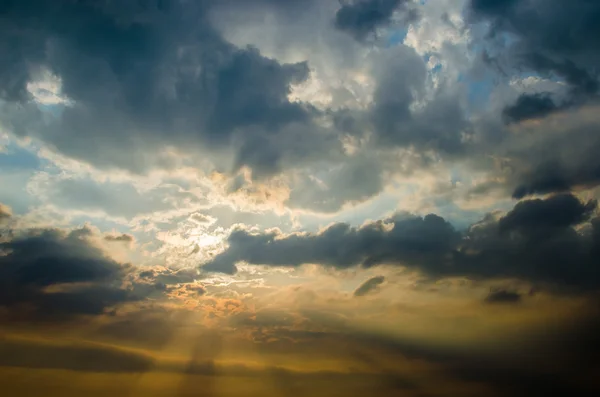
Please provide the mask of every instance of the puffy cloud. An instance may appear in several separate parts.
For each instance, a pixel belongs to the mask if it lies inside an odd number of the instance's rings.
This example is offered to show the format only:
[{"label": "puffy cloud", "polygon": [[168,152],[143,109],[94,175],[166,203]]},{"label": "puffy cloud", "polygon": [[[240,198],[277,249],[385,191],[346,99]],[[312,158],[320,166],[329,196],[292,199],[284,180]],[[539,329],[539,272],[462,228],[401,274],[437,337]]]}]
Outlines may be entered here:
[{"label": "puffy cloud", "polygon": [[460,236],[449,223],[435,215],[420,217],[404,214],[398,214],[392,218],[368,224],[357,229],[345,223],[334,224],[317,234],[309,233],[292,234],[287,236],[274,232],[255,234],[242,229],[234,230],[228,238],[229,247],[222,253],[217,255],[203,266],[203,270],[231,273],[236,272],[235,263],[245,261],[254,264],[262,264],[276,266],[296,266],[313,263],[340,268],[346,268],[359,265],[372,266],[386,262],[429,263],[436,263],[443,260],[444,255],[455,245]]},{"label": "puffy cloud", "polygon": [[44,318],[57,320],[77,315],[98,315],[117,305],[142,299],[123,286],[130,268],[126,265],[119,263],[107,256],[93,241],[93,231],[87,227],[67,232],[57,229],[23,230],[11,230],[0,241],[0,283],[2,291],[0,295],[0,305],[11,309],[11,315],[28,319]]},{"label": "puffy cloud", "polygon": [[[508,51],[499,56],[511,67],[517,67],[516,74],[524,66],[530,70],[544,76],[556,75],[571,87],[571,100],[578,102],[588,97],[596,95],[598,90],[598,76],[594,66],[598,61],[598,50],[600,46],[598,23],[600,16],[600,7],[597,3],[581,0],[572,2],[566,11],[563,3],[559,0],[544,1],[538,0],[471,0],[470,11],[475,20],[483,19],[490,22],[492,36],[500,39],[496,43],[507,43]],[[548,113],[554,110],[548,101],[538,97],[536,107],[538,112]],[[523,99],[512,107],[515,112],[515,106],[523,111],[526,105],[533,106],[535,101],[530,98],[525,103]],[[518,40],[503,41],[499,38],[514,35]]]},{"label": "puffy cloud", "polygon": [[[98,6],[83,2],[31,0],[4,6],[2,13],[2,33],[16,42],[19,49],[3,60],[2,79],[11,89],[5,93],[5,101],[21,101],[30,115],[28,120],[17,121],[15,112],[6,106],[8,124],[16,134],[35,136],[66,155],[106,168],[120,167],[137,172],[145,172],[150,167],[169,167],[169,163],[161,154],[164,147],[174,147],[188,155],[208,147],[234,157],[221,165],[231,169],[249,165],[258,175],[279,172],[283,160],[300,161],[313,150],[335,150],[335,142],[317,133],[310,106],[288,100],[290,87],[307,79],[309,71],[306,63],[283,64],[263,56],[254,48],[237,48],[222,39],[206,18],[212,1],[192,2],[164,1],[143,3],[131,2],[117,8],[109,2]],[[60,78],[63,95],[72,102],[55,117],[47,118],[43,133],[36,127],[44,112],[22,102],[28,99],[26,84],[35,69],[46,69]],[[296,144],[300,135],[311,144],[304,153]]]},{"label": "puffy cloud", "polygon": [[432,214],[424,217],[401,214],[356,228],[342,223],[332,225],[318,233],[283,234],[279,232],[254,233],[241,229],[234,230],[228,238],[229,247],[203,265],[202,270],[234,274],[238,262],[276,266],[299,266],[305,264],[317,264],[341,269],[357,266],[369,267],[380,264],[395,264],[415,269],[432,278],[463,276],[479,279],[514,278],[578,289],[598,289],[600,281],[594,268],[599,250],[597,221],[591,221],[589,229],[579,232],[573,228],[588,221],[596,208],[596,201],[584,203],[572,195],[560,195],[545,199],[520,202],[510,211],[498,219],[491,215],[462,233],[457,230],[441,217]]},{"label": "puffy cloud", "polygon": [[594,200],[584,203],[574,196],[569,194],[563,194],[550,197],[544,200],[540,199],[530,200],[519,202],[515,206],[507,215],[500,219],[498,224],[501,232],[519,231],[527,234],[551,232],[558,229],[564,229],[581,223],[589,219],[592,215],[597,206],[597,201]]}]

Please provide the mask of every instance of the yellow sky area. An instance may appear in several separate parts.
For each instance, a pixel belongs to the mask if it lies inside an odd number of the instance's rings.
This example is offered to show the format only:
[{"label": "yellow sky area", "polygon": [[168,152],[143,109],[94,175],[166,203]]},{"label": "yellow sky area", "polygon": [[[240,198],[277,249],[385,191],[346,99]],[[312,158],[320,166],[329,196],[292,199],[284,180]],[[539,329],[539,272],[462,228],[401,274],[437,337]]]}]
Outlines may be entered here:
[{"label": "yellow sky area", "polygon": [[[75,371],[55,370],[34,370],[18,368],[0,368],[0,382],[3,386],[3,390],[10,396],[79,397],[83,395],[90,397],[102,397],[106,396],[123,397],[174,397],[193,396],[220,397],[232,396],[265,397],[277,396],[346,397],[391,393],[408,397],[422,395],[420,391],[412,389],[409,383],[404,384],[400,381],[395,385],[393,380],[380,377],[345,376],[343,377],[319,376],[308,378],[291,376],[284,373],[265,373],[260,376],[251,377],[239,376],[211,376],[168,374],[163,373],[131,374],[89,373]],[[439,390],[435,395],[444,396],[463,395],[461,396],[495,395],[494,391],[482,385],[459,384],[442,381],[427,388]]]},{"label": "yellow sky area", "polygon": [[[531,342],[558,330],[551,325],[567,323],[586,307],[583,301],[553,298],[539,294],[516,305],[489,306],[466,297],[446,295],[445,300],[427,290],[429,299],[410,300],[411,294],[402,295],[404,303],[381,304],[387,290],[381,290],[382,297],[364,297],[360,299],[340,295],[302,291],[291,288],[260,298],[238,298],[201,297],[197,307],[177,307],[177,301],[145,308],[132,306],[110,315],[61,323],[14,324],[0,334],[0,383],[8,396],[112,396],[116,397],[191,396],[359,396],[382,395],[415,396],[484,396],[507,395],[497,390],[496,366],[524,372],[542,370],[551,373],[564,371],[564,363],[548,359],[564,353],[540,350]],[[586,382],[593,382],[592,374],[574,372]]]},{"label": "yellow sky area", "polygon": [[[287,360],[283,360],[283,355],[275,355],[255,343],[245,344],[222,337],[214,330],[185,335],[187,331],[180,331],[163,347],[163,351],[146,351],[103,344],[53,338],[4,336],[0,341],[0,383],[10,396],[121,396],[126,397],[151,396],[363,396],[372,393],[400,393],[407,396],[419,395],[419,391],[427,390],[434,395],[477,395],[483,391],[490,392],[487,387],[451,379],[441,371],[440,365],[422,360],[398,356],[372,342],[355,338],[338,338],[313,335],[310,343],[304,342],[295,347],[292,342],[282,348],[288,352]],[[188,346],[187,354],[172,356],[170,348],[185,340]],[[237,356],[237,362],[227,358]],[[300,353],[310,346],[309,352]]]}]

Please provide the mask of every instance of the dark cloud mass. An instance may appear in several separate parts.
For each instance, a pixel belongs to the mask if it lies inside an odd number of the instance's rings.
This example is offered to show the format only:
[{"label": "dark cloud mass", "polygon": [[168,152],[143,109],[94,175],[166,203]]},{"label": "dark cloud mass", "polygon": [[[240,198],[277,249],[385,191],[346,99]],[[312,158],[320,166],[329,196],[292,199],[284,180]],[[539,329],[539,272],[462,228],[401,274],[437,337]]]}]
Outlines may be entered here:
[{"label": "dark cloud mass", "polygon": [[[503,155],[516,169],[507,180],[516,198],[598,185],[600,176],[596,153],[599,144],[596,122],[583,132],[576,129],[542,139],[524,155],[479,143],[473,133],[473,105],[464,100],[465,92],[478,91],[470,85],[458,45],[448,43],[427,53],[403,43],[379,43],[369,50],[347,37],[346,33],[361,41],[379,28],[388,27],[392,36],[406,29],[395,25],[395,21],[416,23],[413,35],[421,35],[416,14],[426,10],[425,4],[404,0],[352,0],[319,9],[314,1],[198,1],[162,0],[112,2],[28,0],[3,2],[0,12],[0,51],[5,55],[0,63],[0,113],[3,127],[18,137],[35,137],[52,150],[103,169],[118,168],[140,173],[176,167],[179,159],[195,161],[231,175],[247,166],[255,179],[272,177],[286,171],[332,169],[321,192],[309,177],[296,177],[288,206],[334,213],[345,205],[364,201],[385,189],[389,182],[383,174],[406,173],[429,164],[430,159],[449,161]],[[500,115],[509,126],[593,104],[598,92],[599,8],[597,1],[574,0],[565,11],[561,0],[473,0],[466,2],[465,29],[473,29],[472,48],[479,48],[489,62],[482,67],[500,64],[504,78],[540,77],[566,87],[564,96],[545,89],[520,92],[513,103],[503,104]],[[269,15],[279,30],[292,23],[295,15],[315,13],[315,20],[327,19],[316,13],[331,12],[327,29],[320,27],[309,40],[326,43],[328,52],[341,36],[356,46],[347,49],[369,60],[373,91],[367,106],[359,109],[330,105],[336,109],[324,109],[311,102],[290,99],[295,86],[308,83],[341,81],[368,64],[349,63],[348,70],[337,66],[334,75],[320,76],[325,59],[315,58],[316,44],[292,41],[302,48],[273,49],[270,36],[255,45],[233,45],[230,32],[221,25],[239,9],[239,15]],[[55,201],[66,207],[74,200],[87,209],[99,209],[117,202],[114,195],[103,195],[95,185],[65,180],[49,191]],[[36,103],[27,86],[51,74],[59,81],[66,104],[47,106]],[[415,160],[401,172],[385,162],[380,152],[399,148],[416,151]],[[121,216],[130,216],[167,205],[163,201],[150,200],[144,205],[119,204]],[[360,139],[359,155],[350,156],[342,143],[349,136]],[[325,87],[317,96],[326,96],[337,89],[359,98],[354,86]],[[489,28],[488,35],[475,34],[481,21]],[[355,176],[373,174],[368,183],[358,183]],[[447,80],[440,78],[447,72],[455,76]],[[340,55],[333,51],[326,60]]]},{"label": "dark cloud mass", "polygon": [[[300,161],[309,154],[295,144],[299,136],[315,145],[305,148],[310,151],[334,150],[335,142],[314,133],[310,106],[287,100],[291,85],[305,81],[309,73],[307,63],[283,64],[264,57],[255,48],[237,48],[221,38],[206,19],[211,1],[185,2],[170,0],[142,2],[128,1],[119,6],[109,2],[27,0],[6,3],[0,13],[2,38],[0,49],[5,54],[0,71],[3,87],[3,99],[21,104],[29,115],[23,120],[13,108],[5,106],[7,124],[16,134],[36,136],[67,155],[104,168],[119,167],[142,173],[150,167],[168,167],[155,155],[147,156],[145,152],[158,154],[165,145],[172,145],[186,152],[203,148],[234,149],[234,167],[249,166],[258,174],[278,172],[283,160]],[[40,131],[38,125],[43,115],[35,106],[24,105],[30,98],[26,86],[44,68],[61,78],[63,95],[74,102]]]},{"label": "dark cloud mass", "polygon": [[[577,119],[576,110],[588,106],[596,106],[600,79],[597,65],[600,60],[600,3],[595,1],[577,0],[565,4],[563,0],[471,0],[468,4],[468,21],[472,23],[485,22],[489,28],[489,33],[481,43],[484,47],[485,58],[500,67],[501,73],[507,77],[521,79],[524,75],[559,83],[564,92],[559,95],[555,91],[526,89],[514,102],[506,105],[502,112],[503,119],[510,124],[530,120],[539,121],[556,114],[570,115]],[[517,175],[513,197],[518,198],[541,193],[563,192],[575,189],[597,186],[600,181],[599,164],[591,153],[596,151],[600,141],[596,132],[598,128],[597,122],[592,122],[584,127],[580,125],[561,125],[561,136],[550,133],[546,140],[540,138],[535,146],[529,147],[522,153],[510,153],[508,157],[516,160]]]},{"label": "dark cloud mass", "polygon": [[202,267],[206,271],[234,273],[238,262],[276,266],[296,266],[313,263],[339,268],[358,266],[368,267],[380,264],[396,264],[416,269],[433,278],[464,276],[477,279],[516,278],[578,289],[595,289],[599,287],[600,279],[596,266],[598,259],[598,221],[590,223],[591,230],[579,232],[573,228],[590,219],[596,207],[596,201],[584,203],[572,195],[560,195],[541,200],[522,201],[499,220],[488,217],[462,234],[437,214],[420,217],[402,214],[357,228],[344,224],[334,224],[316,235],[311,233],[284,235],[277,233],[251,233],[245,230],[235,230],[228,239],[229,247]]},{"label": "dark cloud mass", "polygon": [[535,232],[549,232],[556,230],[564,229],[581,223],[589,219],[592,215],[597,206],[597,202],[594,200],[584,203],[572,195],[565,194],[551,197],[544,200],[538,199],[519,202],[515,206],[508,214],[501,219],[498,224],[501,232],[522,231],[528,234]]},{"label": "dark cloud mass", "polygon": [[[600,4],[594,1],[580,0],[569,2],[568,6],[561,0],[472,0],[470,4],[472,13],[476,19],[482,18],[491,22],[491,35],[514,34],[519,39],[511,44],[507,53],[514,66],[523,66],[543,76],[558,76],[571,86],[573,99],[579,99],[597,94],[599,84],[597,67],[600,44]],[[536,105],[533,98],[521,99],[512,107],[512,112],[517,112],[516,108],[521,108],[520,112],[531,111],[535,107],[537,112],[550,112],[552,105],[538,96]]]},{"label": "dark cloud mass", "polygon": [[14,315],[32,315],[36,317],[61,318],[65,316],[89,314],[100,314],[112,306],[137,299],[121,286],[128,268],[109,258],[89,240],[93,233],[90,229],[82,228],[67,233],[56,229],[17,231],[0,240],[0,306],[15,309]]},{"label": "dark cloud mass", "polygon": [[464,117],[462,105],[450,91],[440,89],[435,98],[415,109],[414,105],[424,100],[426,95],[427,67],[423,59],[413,48],[406,46],[399,46],[390,51],[381,61],[381,65],[376,72],[376,86],[373,95],[373,103],[368,116],[376,133],[377,144],[384,147],[413,147],[420,151],[431,150],[444,154],[458,154],[464,150],[463,136],[467,131],[468,124]]},{"label": "dark cloud mass", "polygon": [[359,40],[363,40],[377,28],[385,25],[391,22],[393,14],[400,9],[408,14],[407,19],[409,21],[416,19],[418,15],[413,11],[408,11],[406,7],[408,0],[350,0],[343,4],[337,12],[335,16],[335,26],[339,29],[347,32]]},{"label": "dark cloud mass", "polygon": [[360,228],[355,228],[343,223],[332,225],[318,234],[304,233],[284,237],[275,232],[255,234],[242,229],[234,230],[228,238],[229,248],[204,265],[203,270],[230,273],[236,272],[235,263],[243,261],[255,264],[263,264],[275,266],[296,266],[312,263],[341,268],[347,268],[360,265],[371,266],[387,262],[404,262],[408,264],[435,263],[443,261],[445,254],[459,241],[459,235],[450,224],[438,216],[417,217],[406,214],[399,214],[391,218],[369,224]]},{"label": "dark cloud mass", "polygon": [[559,107],[547,93],[537,93],[535,94],[522,94],[513,105],[506,107],[503,111],[503,115],[509,122],[515,122],[538,118],[552,113],[559,109]]}]

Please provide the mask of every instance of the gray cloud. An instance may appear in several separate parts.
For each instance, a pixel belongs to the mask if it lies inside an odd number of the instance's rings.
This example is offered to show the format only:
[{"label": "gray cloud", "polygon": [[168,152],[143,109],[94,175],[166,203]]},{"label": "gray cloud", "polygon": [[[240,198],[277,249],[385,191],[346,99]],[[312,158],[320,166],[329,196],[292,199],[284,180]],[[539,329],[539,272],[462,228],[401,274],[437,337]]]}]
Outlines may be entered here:
[{"label": "gray cloud", "polygon": [[382,191],[386,183],[383,175],[384,166],[381,158],[364,154],[359,154],[347,158],[345,162],[341,162],[336,166],[325,172],[316,168],[314,174],[319,174],[321,183],[316,183],[312,169],[307,173],[297,177],[293,186],[287,205],[293,208],[306,208],[321,212],[336,212],[345,205],[364,201]]},{"label": "gray cloud", "polygon": [[[518,36],[518,40],[511,42],[501,56],[510,66],[516,68],[515,74],[525,67],[546,77],[557,76],[565,81],[571,88],[572,101],[579,101],[597,94],[599,86],[597,68],[600,31],[597,24],[600,19],[600,4],[584,0],[577,0],[570,3],[566,10],[561,0],[525,0],[521,1],[509,0],[471,0],[470,5],[471,16],[476,22],[483,19],[490,22],[492,38],[508,33]],[[533,100],[526,102],[522,101],[510,107],[509,111],[516,112],[519,107],[521,111],[532,110]],[[548,113],[552,111],[552,105],[546,100],[542,102],[537,97],[536,112]],[[557,109],[562,106],[554,105]]]},{"label": "gray cloud", "polygon": [[537,93],[533,94],[524,94],[520,95],[515,103],[506,107],[503,111],[503,116],[510,122],[516,122],[543,117],[556,111],[562,107],[556,104],[548,93]]},{"label": "gray cloud", "polygon": [[379,287],[379,286],[385,282],[385,276],[376,276],[369,279],[364,282],[354,291],[353,295],[356,297],[361,297],[372,293],[376,291]]},{"label": "gray cloud", "polygon": [[[30,68],[19,68],[20,63],[47,69],[61,78],[63,94],[73,101],[73,105],[65,107],[60,115],[49,119],[43,133],[37,129],[35,120],[44,115],[28,104],[29,120],[18,121],[8,107],[8,124],[16,134],[36,136],[67,155],[104,168],[120,167],[143,173],[150,167],[169,167],[169,163],[158,155],[165,145],[174,146],[189,154],[207,147],[233,154],[233,167],[250,166],[260,175],[278,172],[284,161],[303,161],[310,151],[330,150],[337,143],[315,133],[310,106],[287,100],[291,85],[304,81],[308,75],[307,63],[283,64],[264,57],[254,48],[237,48],[223,40],[206,19],[212,1],[193,2],[163,1],[139,3],[131,1],[117,8],[110,2],[95,6],[88,2],[30,0],[6,5],[2,13],[2,35],[18,41],[19,50],[3,60],[2,79],[6,86],[15,86],[4,97],[10,101],[24,101],[26,82],[35,76],[25,75]],[[300,136],[311,144],[306,147],[296,145]],[[6,39],[2,45],[3,50],[10,40]]]},{"label": "gray cloud", "polygon": [[134,241],[135,241],[135,239],[133,235],[128,234],[124,233],[125,234],[115,235],[107,235],[103,238],[107,241],[112,242],[121,242],[130,243]]},{"label": "gray cloud", "polygon": [[242,229],[234,230],[228,238],[229,248],[203,266],[203,270],[230,273],[236,272],[235,263],[245,261],[250,263],[277,266],[298,266],[303,264],[312,263],[341,268],[347,268],[360,265],[371,266],[387,262],[403,262],[410,264],[443,262],[444,256],[456,243],[460,237],[451,225],[436,215],[429,215],[425,217],[418,217],[406,214],[398,214],[392,218],[372,223],[360,228],[354,228],[345,223],[334,224],[318,234],[293,234],[284,238],[275,232],[254,234]]},{"label": "gray cloud", "polygon": [[566,194],[554,196],[544,200],[538,199],[519,202],[515,206],[511,211],[498,222],[499,229],[502,233],[517,231],[529,234],[543,232],[551,232],[558,229],[563,229],[583,222],[589,220],[597,206],[597,200],[592,200],[586,203],[582,202],[574,196]]},{"label": "gray cloud", "polygon": [[404,18],[409,22],[417,19],[417,15],[413,9],[409,10],[406,6],[409,0],[351,0],[344,3],[341,8],[337,11],[334,22],[336,27],[341,30],[347,32],[357,39],[362,40],[377,29],[390,23],[394,12],[402,10],[407,14]]},{"label": "gray cloud", "polygon": [[427,72],[425,61],[414,49],[401,45],[388,51],[375,71],[376,85],[369,117],[375,131],[378,144],[384,146],[414,147],[420,150],[432,150],[445,154],[456,154],[463,151],[462,135],[467,129],[468,125],[460,102],[450,88],[444,87],[438,89],[434,98],[414,109],[414,104],[425,101]]},{"label": "gray cloud", "polygon": [[594,122],[587,122],[580,125],[564,126],[558,131],[548,130],[546,135],[536,137],[533,144],[525,142],[521,147],[516,147],[510,150],[507,154],[512,171],[509,175],[509,184],[514,186],[513,197],[520,198],[530,195],[557,192],[562,192],[595,186],[600,182],[600,161],[595,154],[600,147],[600,141],[596,132],[598,128]]},{"label": "gray cloud", "polygon": [[[252,178],[260,180],[289,170],[291,194],[288,206],[332,213],[349,204],[359,203],[381,192],[389,182],[385,175],[404,173],[381,153],[404,147],[416,153],[409,169],[424,167],[432,161],[467,160],[500,156],[510,159],[515,170],[506,179],[516,198],[598,184],[597,139],[592,130],[542,136],[526,154],[473,139],[474,106],[465,99],[470,83],[442,78],[446,71],[454,77],[455,63],[461,63],[461,78],[472,74],[455,53],[460,48],[449,42],[427,56],[443,59],[443,71],[432,70],[422,53],[402,44],[370,50],[343,32],[362,40],[373,30],[394,22],[396,15],[409,21],[420,4],[401,0],[358,0],[339,4],[310,1],[233,0],[184,2],[175,0],[110,2],[27,0],[4,4],[0,12],[0,51],[5,54],[0,66],[3,127],[17,135],[39,138],[51,149],[101,168],[121,168],[141,174],[153,168],[176,168],[180,161],[207,160],[209,167],[233,175],[242,167],[252,168]],[[536,93],[524,93],[498,112],[511,124],[583,105],[597,94],[598,43],[594,21],[600,11],[595,3],[576,0],[564,14],[559,0],[552,0],[540,6],[540,0],[509,1],[473,0],[468,3],[468,21],[489,62],[473,66],[489,68],[492,60],[502,66],[507,77],[521,76],[524,70],[568,85],[566,98],[560,98],[547,87]],[[173,201],[165,202],[124,187],[96,186],[83,181],[63,180],[48,192],[59,207],[99,210],[124,218],[173,207]],[[306,83],[314,70],[327,93],[342,92],[359,97],[359,92],[345,82],[370,63],[373,81],[373,102],[364,108],[347,108],[337,103],[327,110],[290,98],[294,85]],[[34,103],[26,84],[43,76],[46,70],[60,78],[63,96],[70,98],[69,105],[44,106]],[[251,40],[237,40],[266,14],[277,20],[262,35],[253,30],[252,38],[267,36],[257,47],[246,46]],[[347,134],[359,139],[360,145],[353,156],[345,152],[341,141]],[[511,135],[498,122],[500,131],[481,134],[508,140]],[[489,36],[476,35],[476,22],[489,22]],[[312,182],[317,170],[322,170],[324,189]],[[238,19],[250,20],[239,33],[231,25]],[[519,40],[500,40],[507,34],[518,36]]]},{"label": "gray cloud", "polygon": [[[524,73],[560,84],[559,93],[547,87],[535,92],[524,92],[501,110],[504,121],[513,124],[532,119],[538,120],[557,114],[578,118],[577,109],[592,106],[597,102],[600,77],[598,70],[600,42],[599,38],[600,3],[583,0],[572,1],[566,8],[561,0],[469,0],[467,10],[467,21],[474,27],[481,22],[485,22],[488,35],[479,38],[487,65],[497,69],[503,79],[522,79]],[[581,123],[561,124],[559,130],[546,135],[540,130],[535,139],[520,139],[521,147],[511,149],[509,153],[500,153],[511,162],[512,174],[508,179],[515,198],[542,193],[564,192],[599,185],[599,165],[593,153],[598,149],[597,122],[588,122],[586,126]],[[501,136],[509,140],[513,139],[506,130]]]},{"label": "gray cloud", "polygon": [[[3,254],[0,258],[0,305],[14,309],[16,315],[34,318],[60,319],[75,315],[91,315],[100,314],[112,306],[140,299],[121,287],[128,270],[127,266],[116,262],[107,256],[89,241],[93,231],[83,227],[67,233],[56,229],[17,231],[11,231],[8,238],[0,239],[0,250]],[[25,305],[27,310],[18,310]]]},{"label": "gray cloud", "polygon": [[593,220],[588,231],[578,232],[573,227],[588,221],[592,216],[597,202],[583,203],[571,195],[559,195],[543,200],[532,200],[519,203],[503,217],[496,219],[490,216],[461,233],[457,231],[441,217],[434,215],[422,217],[403,214],[355,228],[343,223],[335,224],[320,232],[284,235],[276,232],[264,233],[252,233],[242,229],[234,230],[228,238],[229,248],[203,265],[202,270],[229,273],[236,272],[235,264],[241,262],[274,266],[296,266],[313,263],[338,268],[361,266],[368,267],[380,264],[394,264],[416,269],[433,278],[463,276],[477,279],[518,278],[534,282],[547,283],[573,289],[597,289],[600,285],[600,279],[594,267],[600,252],[599,223]]}]

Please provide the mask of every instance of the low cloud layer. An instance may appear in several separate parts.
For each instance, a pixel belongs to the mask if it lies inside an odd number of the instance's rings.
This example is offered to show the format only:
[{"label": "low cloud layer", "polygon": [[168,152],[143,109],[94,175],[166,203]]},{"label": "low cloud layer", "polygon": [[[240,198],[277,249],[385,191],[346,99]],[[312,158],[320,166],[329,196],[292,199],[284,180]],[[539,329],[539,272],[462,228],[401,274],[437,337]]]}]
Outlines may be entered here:
[{"label": "low cloud layer", "polygon": [[316,264],[342,269],[356,266],[369,267],[382,264],[395,264],[415,269],[433,278],[460,276],[479,278],[519,278],[534,282],[549,283],[561,286],[588,289],[598,289],[599,281],[594,266],[600,253],[598,219],[593,219],[585,231],[576,231],[574,227],[590,221],[596,208],[596,201],[583,202],[571,195],[558,195],[552,197],[521,202],[505,215],[496,219],[491,215],[461,233],[439,216],[429,215],[423,217],[401,214],[359,227],[352,227],[346,224],[335,224],[316,234],[304,233],[285,235],[277,232],[267,233],[254,233],[244,230],[236,230],[229,236],[227,249],[202,266],[202,270],[232,273],[236,271],[235,264],[241,262],[274,266],[299,266],[305,264]]}]

